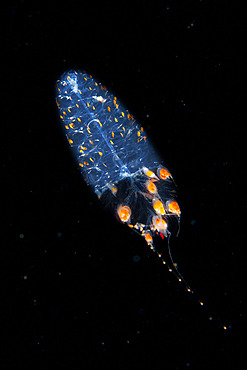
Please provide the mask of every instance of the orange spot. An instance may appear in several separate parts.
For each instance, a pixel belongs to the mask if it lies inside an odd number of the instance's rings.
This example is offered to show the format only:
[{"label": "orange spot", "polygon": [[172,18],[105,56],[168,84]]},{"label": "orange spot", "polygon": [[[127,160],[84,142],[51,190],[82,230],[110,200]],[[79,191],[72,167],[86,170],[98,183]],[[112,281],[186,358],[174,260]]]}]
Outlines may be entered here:
[{"label": "orange spot", "polygon": [[155,200],[153,204],[153,207],[156,213],[159,214],[163,215],[165,214],[165,210],[163,204],[160,200]]},{"label": "orange spot", "polygon": [[156,177],[153,171],[152,171],[145,167],[143,167],[143,172],[144,172],[146,176],[151,177]]},{"label": "orange spot", "polygon": [[68,141],[71,145],[73,142],[73,140],[72,139],[68,139]]},{"label": "orange spot", "polygon": [[165,236],[167,235],[167,231],[168,225],[166,221],[162,218],[157,216],[154,216],[152,220],[153,225],[156,230],[161,233],[162,233],[163,236]]},{"label": "orange spot", "polygon": [[152,194],[156,193],[157,192],[157,188],[153,181],[148,181],[146,185],[148,191]]},{"label": "orange spot", "polygon": [[109,106],[107,108],[108,112],[112,111],[111,110]]},{"label": "orange spot", "polygon": [[145,239],[148,245],[152,243],[153,241],[152,235],[148,232],[145,234]]},{"label": "orange spot", "polygon": [[172,213],[178,215],[176,216],[180,216],[181,212],[180,208],[177,202],[175,201],[171,201],[173,202],[168,202],[167,207],[168,205],[168,210]]},{"label": "orange spot", "polygon": [[146,175],[149,177],[151,177],[153,174],[153,172],[151,171],[147,171]]},{"label": "orange spot", "polygon": [[130,218],[131,215],[131,211],[129,207],[127,206],[119,206],[118,210],[117,211],[119,217],[122,222],[128,222]]},{"label": "orange spot", "polygon": [[111,189],[113,194],[115,194],[117,191],[117,187],[112,187],[112,189]]},{"label": "orange spot", "polygon": [[76,119],[80,122],[81,122],[81,119],[79,118]]},{"label": "orange spot", "polygon": [[163,180],[167,179],[167,178],[171,177],[171,173],[165,168],[163,167],[159,169],[158,172],[158,176]]}]

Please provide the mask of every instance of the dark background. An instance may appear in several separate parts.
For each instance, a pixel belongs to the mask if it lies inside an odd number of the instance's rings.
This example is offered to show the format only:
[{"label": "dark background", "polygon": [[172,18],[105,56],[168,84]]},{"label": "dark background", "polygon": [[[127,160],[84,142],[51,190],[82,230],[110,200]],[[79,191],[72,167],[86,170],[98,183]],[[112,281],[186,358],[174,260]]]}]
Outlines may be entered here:
[{"label": "dark background", "polygon": [[[52,1],[49,5],[36,1],[10,1],[2,16],[4,25],[1,61],[7,64],[1,70],[2,103],[1,128],[3,154],[1,158],[2,209],[0,261],[1,279],[1,359],[4,370],[16,364],[48,369],[53,361],[61,369],[204,369],[243,368],[237,349],[239,345],[238,328],[242,292],[239,254],[244,243],[243,204],[245,173],[240,171],[244,166],[244,110],[243,100],[246,87],[244,74],[245,24],[241,19],[241,11],[226,1],[169,1],[124,3],[114,2]],[[64,71],[72,68],[86,70],[113,91],[143,125],[175,178],[182,214],[180,235],[170,243],[173,257],[184,277],[205,303],[205,308],[201,308],[195,299],[186,292],[149,249],[143,240],[106,213],[82,179],[61,130],[55,105],[55,82]],[[158,247],[167,254],[167,240],[158,240]],[[228,330],[223,330],[220,323],[228,325]]]}]

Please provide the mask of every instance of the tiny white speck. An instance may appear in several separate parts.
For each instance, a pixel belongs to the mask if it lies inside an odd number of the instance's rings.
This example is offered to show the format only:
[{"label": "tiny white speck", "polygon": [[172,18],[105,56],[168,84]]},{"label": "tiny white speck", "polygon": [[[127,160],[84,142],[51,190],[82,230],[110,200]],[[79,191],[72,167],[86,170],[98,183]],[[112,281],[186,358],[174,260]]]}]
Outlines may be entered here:
[{"label": "tiny white speck", "polygon": [[74,93],[78,93],[78,88],[77,79],[75,76],[75,79],[70,78],[69,81],[70,85],[72,86],[72,90]]},{"label": "tiny white speck", "polygon": [[103,103],[107,100],[105,99],[101,96],[92,96],[92,98],[102,103]]}]

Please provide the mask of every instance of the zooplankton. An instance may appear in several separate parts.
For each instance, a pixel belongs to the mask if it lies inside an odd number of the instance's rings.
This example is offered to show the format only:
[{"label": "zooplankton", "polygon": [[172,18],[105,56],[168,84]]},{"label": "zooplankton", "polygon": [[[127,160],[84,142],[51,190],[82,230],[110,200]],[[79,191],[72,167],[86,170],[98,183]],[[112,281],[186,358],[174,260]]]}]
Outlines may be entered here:
[{"label": "zooplankton", "polygon": [[[149,141],[144,130],[113,94],[108,91],[102,84],[97,82],[87,73],[73,70],[64,73],[56,83],[56,100],[64,130],[74,156],[78,163],[84,179],[97,195],[106,207],[110,208],[118,220],[139,233],[150,247],[168,268],[186,288],[189,292],[193,293],[190,287],[178,271],[174,263],[170,252],[169,239],[172,232],[178,233],[179,229],[181,211],[177,201],[176,187],[172,176]],[[170,266],[165,261],[163,255],[158,252],[153,241],[156,235],[168,238],[168,245],[170,257]],[[201,305],[204,303],[198,300]]]}]

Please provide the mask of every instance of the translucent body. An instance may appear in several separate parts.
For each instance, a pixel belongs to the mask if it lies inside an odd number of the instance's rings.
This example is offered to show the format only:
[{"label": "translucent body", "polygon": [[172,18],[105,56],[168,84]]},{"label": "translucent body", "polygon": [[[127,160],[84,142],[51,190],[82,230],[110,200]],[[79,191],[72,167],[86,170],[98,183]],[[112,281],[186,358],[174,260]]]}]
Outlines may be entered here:
[{"label": "translucent body", "polygon": [[[176,188],[171,174],[163,164],[153,147],[150,143],[144,130],[118,100],[104,86],[97,82],[89,74],[78,71],[69,71],[64,73],[57,82],[56,89],[56,102],[59,110],[61,122],[73,154],[77,161],[84,179],[91,187],[105,206],[117,217],[119,221],[125,224],[142,235],[149,246],[169,269],[186,288],[188,292],[193,293],[189,285],[182,276],[174,263],[170,251],[168,238],[168,245],[169,254],[171,265],[167,264],[162,254],[158,252],[153,242],[153,237],[158,233],[162,238],[170,236],[172,232],[178,233],[181,213],[179,206],[176,200]],[[202,307],[204,302],[197,299]],[[228,326],[221,325],[225,330]]]},{"label": "translucent body", "polygon": [[143,129],[133,118],[125,108],[118,102],[116,97],[109,92],[101,84],[96,82],[92,77],[85,73],[70,71],[62,75],[60,80],[57,81],[57,102],[60,112],[60,116],[64,124],[65,131],[74,154],[82,170],[81,171],[88,184],[92,186],[97,194],[102,194],[107,187],[109,183],[113,183],[135,173],[141,168],[145,166],[153,170],[160,161],[158,156],[149,142]]},{"label": "translucent body", "polygon": [[75,71],[68,71],[61,76],[56,85],[56,100],[64,130],[73,153],[79,165],[83,177],[102,201],[115,215],[122,222],[133,228],[143,236],[150,246],[153,242],[153,235],[157,233],[167,236],[171,231],[171,224],[179,225],[180,210],[176,200],[175,186],[171,174],[163,165],[160,158],[149,141],[144,130],[118,100],[103,86],[86,73]]}]

